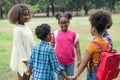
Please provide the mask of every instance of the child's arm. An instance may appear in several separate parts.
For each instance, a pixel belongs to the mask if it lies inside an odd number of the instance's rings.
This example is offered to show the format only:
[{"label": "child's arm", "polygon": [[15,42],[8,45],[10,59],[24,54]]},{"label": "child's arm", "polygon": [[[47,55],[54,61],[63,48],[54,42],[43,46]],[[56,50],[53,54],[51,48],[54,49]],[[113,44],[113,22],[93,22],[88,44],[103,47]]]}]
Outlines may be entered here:
[{"label": "child's arm", "polygon": [[85,55],[77,71],[75,75],[74,74],[74,79],[76,80],[78,76],[82,73],[87,65],[88,61],[90,61],[91,55],[86,51]]},{"label": "child's arm", "polygon": [[64,68],[60,66],[60,65],[55,54],[54,49],[51,49],[50,58],[50,63],[52,67],[52,71],[53,69],[57,74],[61,74],[66,80],[70,80],[69,77],[68,78],[64,71]]},{"label": "child's arm", "polygon": [[23,61],[23,62],[27,67],[28,65],[28,61]]},{"label": "child's arm", "polygon": [[35,58],[35,49],[33,49],[32,53],[29,60],[27,64],[28,68],[28,70],[24,73],[32,74],[33,63]]},{"label": "child's arm", "polygon": [[79,66],[81,62],[81,53],[79,43],[78,41],[75,45],[76,53],[77,57],[78,65]]},{"label": "child's arm", "polygon": [[51,40],[51,45],[54,49],[55,45],[55,37],[53,33]]},{"label": "child's arm", "polygon": [[30,76],[32,73],[32,68],[28,68],[28,70],[24,73],[28,76]]},{"label": "child's arm", "polygon": [[[26,63],[27,65],[27,71],[24,73],[28,76],[30,76],[32,74],[33,62],[33,55],[34,57],[33,53],[30,57],[30,60]],[[24,61],[24,63],[25,63],[25,62]]]},{"label": "child's arm", "polygon": [[54,49],[55,44],[56,43],[51,42],[51,45]]},{"label": "child's arm", "polygon": [[61,75],[67,80],[71,80],[65,73],[63,69],[61,72]]}]

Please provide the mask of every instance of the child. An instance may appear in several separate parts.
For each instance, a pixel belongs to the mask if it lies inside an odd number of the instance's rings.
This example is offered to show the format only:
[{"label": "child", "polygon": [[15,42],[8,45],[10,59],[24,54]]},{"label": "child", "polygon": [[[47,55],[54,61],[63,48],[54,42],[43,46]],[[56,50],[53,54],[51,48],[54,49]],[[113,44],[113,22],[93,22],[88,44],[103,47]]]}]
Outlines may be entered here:
[{"label": "child", "polygon": [[29,27],[25,26],[25,22],[28,22],[31,16],[31,14],[28,8],[23,4],[18,4],[16,5],[10,9],[10,10],[8,14],[8,18],[11,23],[16,25],[14,29],[13,40],[13,46],[11,58],[10,64],[10,68],[14,71],[16,71],[18,76],[18,80],[24,80],[23,77],[24,79],[23,75],[26,70],[27,70],[27,63],[31,54],[34,43],[33,35]]},{"label": "child", "polygon": [[[86,46],[86,50],[85,55],[79,67],[79,68],[76,73],[73,77],[73,80],[76,80],[78,76],[82,73],[85,68],[86,66],[87,68],[87,80],[98,80],[95,74],[96,70],[97,71],[100,59],[100,54],[101,56],[100,50],[96,45],[91,42]],[[103,34],[106,29],[108,24],[109,24],[109,20],[111,16],[109,16],[111,15],[107,13],[109,12],[102,10],[97,10],[96,12],[91,15],[89,19],[91,24],[91,28],[90,32],[92,36],[94,36],[95,39],[92,41],[96,41],[100,43],[98,44],[101,44],[104,49],[105,49],[107,45],[107,41],[103,36]],[[90,68],[90,62],[92,62],[92,68]]]},{"label": "child", "polygon": [[111,48],[112,51],[113,47],[112,39],[107,30],[108,29],[112,26],[112,21],[110,13],[107,13],[109,17],[108,16],[109,20],[108,18],[109,22],[107,26],[107,28],[103,35],[104,39],[105,37],[106,39],[110,44]]},{"label": "child", "polygon": [[51,40],[51,31],[50,27],[51,28],[50,26],[46,24],[41,24],[43,25],[37,26],[36,30],[35,28],[35,33],[38,38],[41,39],[41,42],[38,44],[33,48],[33,52],[30,58],[29,62],[28,66],[29,64],[29,70],[25,73],[29,75],[32,71],[32,80],[55,80],[54,70],[57,74],[61,74],[66,80],[70,80],[66,75],[64,71],[63,71],[64,69],[60,66],[58,62],[53,48],[49,45],[49,41]]},{"label": "child", "polygon": [[[62,67],[64,67],[65,71],[68,76],[72,76],[74,73],[74,65],[75,57],[74,46],[75,48],[77,57],[78,65],[80,64],[80,59],[81,61],[80,56],[80,52],[79,39],[78,34],[71,30],[68,30],[69,24],[70,24],[70,20],[72,17],[72,15],[68,13],[69,14],[57,14],[56,17],[58,19],[58,23],[61,29],[62,30],[59,30],[55,31],[53,38],[52,36],[51,44],[54,48],[55,46],[55,49],[58,60]],[[58,80],[64,80],[62,76],[60,75],[58,75]]]}]

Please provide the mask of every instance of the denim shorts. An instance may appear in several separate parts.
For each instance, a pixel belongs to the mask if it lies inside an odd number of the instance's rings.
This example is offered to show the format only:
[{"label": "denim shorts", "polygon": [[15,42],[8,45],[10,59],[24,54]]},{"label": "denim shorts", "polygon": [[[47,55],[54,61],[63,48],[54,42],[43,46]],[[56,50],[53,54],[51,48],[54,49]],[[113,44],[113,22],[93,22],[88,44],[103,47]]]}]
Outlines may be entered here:
[{"label": "denim shorts", "polygon": [[98,68],[94,68],[90,69],[87,68],[87,79],[85,80],[98,80],[95,74],[95,72],[96,72]]},{"label": "denim shorts", "polygon": [[[60,64],[64,69],[66,73],[67,76],[73,76],[74,74],[74,63],[73,63],[69,65],[64,65],[60,63]],[[64,79],[61,75],[57,75],[57,80],[64,80]]]}]

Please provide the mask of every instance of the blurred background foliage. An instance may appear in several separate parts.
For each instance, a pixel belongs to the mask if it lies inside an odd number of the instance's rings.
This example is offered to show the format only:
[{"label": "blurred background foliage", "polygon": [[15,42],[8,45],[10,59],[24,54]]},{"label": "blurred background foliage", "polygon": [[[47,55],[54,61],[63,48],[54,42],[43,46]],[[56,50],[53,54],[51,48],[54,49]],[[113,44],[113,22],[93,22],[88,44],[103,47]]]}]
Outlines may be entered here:
[{"label": "blurred background foliage", "polygon": [[0,0],[0,19],[7,18],[7,14],[10,8],[15,5],[21,3],[23,3],[27,5],[31,11],[33,16],[33,17],[46,16],[44,17],[48,16],[47,17],[51,16],[55,16],[56,13],[62,12],[65,13],[63,12],[68,12],[72,13],[73,16],[82,16],[87,15],[89,14],[91,10],[99,9],[102,8],[108,10],[113,13],[120,13],[120,0]]}]

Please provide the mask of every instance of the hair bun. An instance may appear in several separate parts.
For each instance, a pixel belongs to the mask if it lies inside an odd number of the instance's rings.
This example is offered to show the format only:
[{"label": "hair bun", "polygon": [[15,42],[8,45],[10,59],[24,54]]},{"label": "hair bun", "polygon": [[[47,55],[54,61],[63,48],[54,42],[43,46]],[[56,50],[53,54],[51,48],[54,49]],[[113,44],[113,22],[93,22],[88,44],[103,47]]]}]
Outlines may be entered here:
[{"label": "hair bun", "polygon": [[72,15],[70,13],[66,13],[67,17],[70,19],[72,19]]}]

